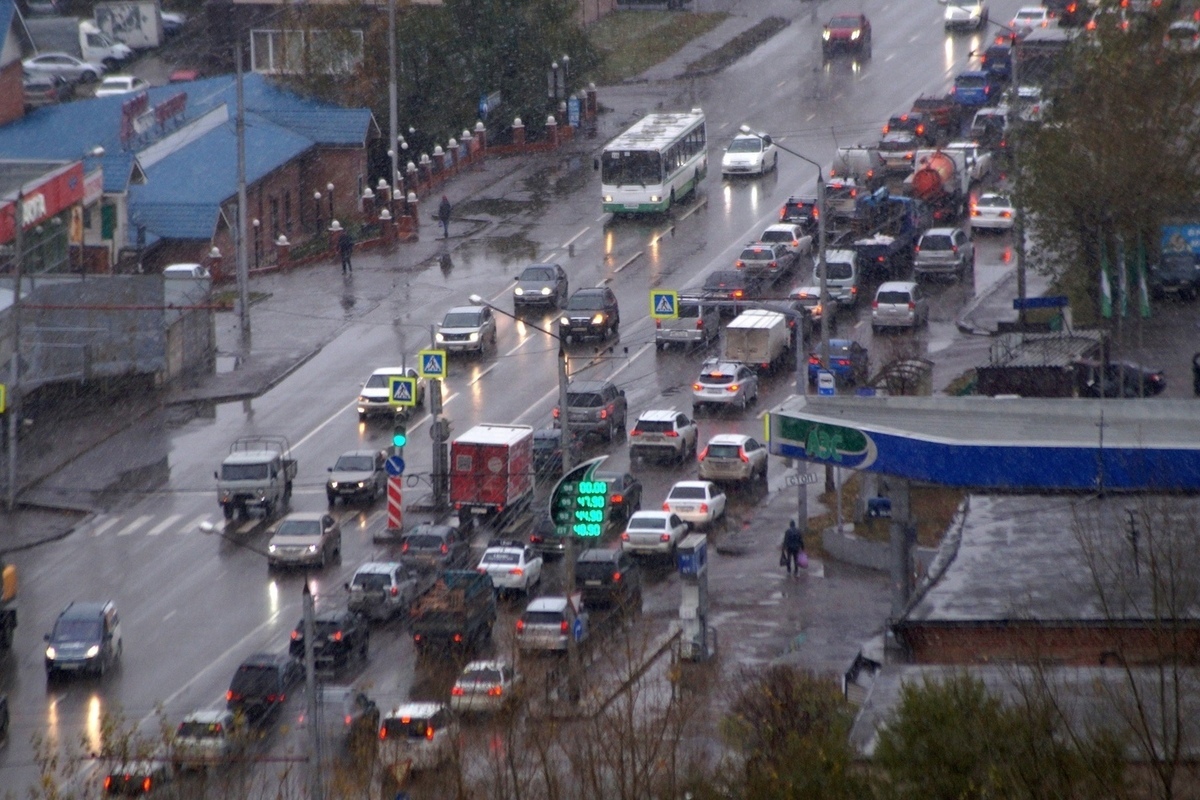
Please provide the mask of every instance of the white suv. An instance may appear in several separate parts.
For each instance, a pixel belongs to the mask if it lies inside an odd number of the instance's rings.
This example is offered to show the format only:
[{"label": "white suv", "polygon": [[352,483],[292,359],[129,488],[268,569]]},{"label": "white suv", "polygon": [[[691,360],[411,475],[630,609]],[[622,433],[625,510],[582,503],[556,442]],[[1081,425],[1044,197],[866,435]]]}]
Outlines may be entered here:
[{"label": "white suv", "polygon": [[528,545],[514,541],[493,541],[488,547],[477,566],[477,571],[490,575],[498,594],[517,593],[528,596],[533,588],[541,581],[543,558]]},{"label": "white suv", "polygon": [[416,408],[422,406],[424,401],[426,382],[414,367],[386,367],[375,370],[363,385],[357,400],[357,410],[360,421],[364,421],[369,417],[375,415],[405,416],[410,415],[414,406],[391,406],[390,399],[391,377],[408,377],[416,380],[417,388]]},{"label": "white suv", "polygon": [[649,410],[641,414],[630,433],[630,458],[643,458],[649,457],[672,459],[681,464],[687,456],[696,454],[698,429],[695,422],[686,415],[673,409],[667,410]]},{"label": "white suv", "polygon": [[881,284],[878,289],[872,307],[872,327],[874,334],[891,327],[905,327],[914,329],[928,323],[929,313],[928,302],[920,286],[915,281],[893,281]]},{"label": "white suv", "polygon": [[738,481],[749,482],[759,478],[766,481],[768,469],[768,451],[766,445],[751,437],[739,434],[720,434],[712,437],[698,457],[700,479],[716,482]]}]

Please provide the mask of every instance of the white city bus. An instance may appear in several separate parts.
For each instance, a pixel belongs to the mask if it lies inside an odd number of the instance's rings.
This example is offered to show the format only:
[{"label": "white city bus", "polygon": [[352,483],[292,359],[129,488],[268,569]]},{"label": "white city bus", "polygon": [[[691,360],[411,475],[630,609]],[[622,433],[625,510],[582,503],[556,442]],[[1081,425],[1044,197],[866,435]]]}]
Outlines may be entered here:
[{"label": "white city bus", "polygon": [[603,211],[617,214],[658,213],[666,211],[678,200],[694,191],[707,172],[707,157],[705,119],[702,111],[698,107],[689,112],[651,114],[636,123],[606,146],[600,158],[603,204]]}]

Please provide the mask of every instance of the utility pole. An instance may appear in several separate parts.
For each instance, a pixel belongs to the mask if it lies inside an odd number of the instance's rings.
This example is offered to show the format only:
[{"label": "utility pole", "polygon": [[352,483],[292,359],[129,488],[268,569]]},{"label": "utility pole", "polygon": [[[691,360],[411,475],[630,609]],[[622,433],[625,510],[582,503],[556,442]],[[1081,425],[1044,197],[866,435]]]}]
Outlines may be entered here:
[{"label": "utility pole", "polygon": [[[572,467],[571,450],[571,431],[568,405],[569,391],[568,357],[565,343],[561,335],[556,336],[559,346],[557,355],[562,463],[564,476]],[[578,644],[573,631],[567,636],[568,674],[568,694],[571,702],[576,702],[580,695],[581,675],[582,671]],[[574,534],[568,531],[565,544],[565,575],[566,593],[570,602],[575,593],[576,579],[576,561],[577,557]]]},{"label": "utility pole", "polygon": [[10,512],[15,508],[17,489],[18,442],[21,399],[19,383],[20,378],[21,290],[23,275],[23,230],[24,226],[23,203],[23,191],[18,189],[14,207],[14,273],[13,294],[10,310],[12,321],[12,341],[9,383],[7,388],[8,442],[8,488],[6,504]]},{"label": "utility pole", "polygon": [[399,161],[397,77],[396,28],[396,0],[388,0],[388,42],[389,64],[389,145],[388,150],[391,174],[388,183],[391,188],[390,197],[393,214],[396,191]]},{"label": "utility pole", "polygon": [[315,665],[315,612],[314,599],[309,584],[306,578],[302,594],[303,616],[305,685],[307,702],[306,715],[308,722],[308,766],[307,775],[309,787],[309,796],[311,800],[322,800],[323,796],[320,763],[320,734],[317,716],[317,707]]},{"label": "utility pole", "polygon": [[239,38],[236,55],[236,136],[237,158],[237,214],[235,239],[238,292],[239,318],[242,348],[248,349],[250,341],[250,326],[248,280],[248,257],[246,245],[247,205],[245,140],[245,117],[243,67],[243,49]]}]

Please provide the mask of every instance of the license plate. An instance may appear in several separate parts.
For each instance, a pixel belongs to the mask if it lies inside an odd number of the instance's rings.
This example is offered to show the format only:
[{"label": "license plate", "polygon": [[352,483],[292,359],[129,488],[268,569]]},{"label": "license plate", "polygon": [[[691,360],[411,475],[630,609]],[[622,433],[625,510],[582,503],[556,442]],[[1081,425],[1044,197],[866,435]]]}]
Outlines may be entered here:
[{"label": "license plate", "polygon": [[677,512],[694,512],[696,509],[696,507],[692,505],[679,505],[674,507]]},{"label": "license plate", "polygon": [[639,207],[639,205],[635,203],[633,204],[628,204],[628,203],[624,205],[625,208],[631,210],[637,210]]},{"label": "license plate", "polygon": [[584,583],[585,586],[598,586],[602,585],[602,581],[598,580],[585,580]]}]

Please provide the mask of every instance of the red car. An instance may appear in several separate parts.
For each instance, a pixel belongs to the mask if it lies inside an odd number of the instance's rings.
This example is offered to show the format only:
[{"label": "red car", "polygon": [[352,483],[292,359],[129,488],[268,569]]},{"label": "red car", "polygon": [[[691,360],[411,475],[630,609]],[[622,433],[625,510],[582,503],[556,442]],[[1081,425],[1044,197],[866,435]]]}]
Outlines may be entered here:
[{"label": "red car", "polygon": [[822,34],[822,48],[824,57],[828,58],[840,50],[869,57],[871,48],[871,28],[868,20],[864,14],[837,14],[824,28]]}]

